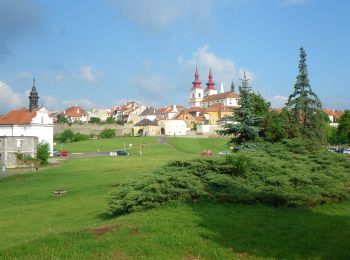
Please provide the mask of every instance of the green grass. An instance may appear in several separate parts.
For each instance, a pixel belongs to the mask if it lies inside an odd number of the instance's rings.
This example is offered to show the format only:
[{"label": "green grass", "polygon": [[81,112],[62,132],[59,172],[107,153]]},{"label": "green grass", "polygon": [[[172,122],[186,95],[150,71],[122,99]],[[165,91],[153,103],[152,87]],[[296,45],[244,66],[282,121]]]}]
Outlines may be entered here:
[{"label": "green grass", "polygon": [[[31,174],[20,174],[0,180],[0,259],[142,259],[208,259],[231,259],[236,257],[346,259],[350,259],[350,203],[332,204],[317,207],[307,210],[288,208],[275,208],[258,205],[232,205],[204,203],[175,204],[157,209],[134,213],[111,219],[106,213],[106,198],[114,185],[137,179],[170,160],[177,159],[181,160],[197,157],[197,147],[209,149],[198,141],[207,139],[188,139],[182,144],[177,144],[145,147],[142,156],[133,155],[126,157],[102,157],[87,159],[67,159],[62,166],[44,170]],[[101,236],[94,235],[90,229],[111,224],[116,225],[115,229]],[[54,197],[51,192],[56,189],[66,189],[69,193],[61,197]],[[96,145],[82,142],[74,144],[76,148],[82,147],[87,151]],[[107,141],[102,149],[110,149]]]},{"label": "green grass", "polygon": [[168,142],[178,150],[183,152],[200,154],[201,152],[210,150],[215,153],[217,153],[221,151],[229,151],[229,148],[227,144],[229,140],[228,138],[189,138],[183,137],[185,138],[169,138]]},{"label": "green grass", "polygon": [[[157,137],[130,137],[126,138],[117,138],[101,139],[84,141],[69,143],[62,143],[62,150],[65,150],[71,153],[81,153],[90,152],[105,151],[109,151],[121,149],[124,149],[124,143],[126,148],[129,148],[129,144],[132,144],[133,147],[141,145],[140,143],[147,145],[153,145],[157,143]],[[55,148],[61,151],[61,144],[56,144]]]}]

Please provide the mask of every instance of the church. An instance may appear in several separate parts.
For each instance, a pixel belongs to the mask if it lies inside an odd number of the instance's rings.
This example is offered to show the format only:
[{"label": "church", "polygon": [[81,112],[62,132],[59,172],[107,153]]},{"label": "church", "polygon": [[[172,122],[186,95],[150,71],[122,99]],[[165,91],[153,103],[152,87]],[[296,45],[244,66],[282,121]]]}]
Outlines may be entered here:
[{"label": "church", "polygon": [[196,66],[195,79],[192,83],[192,87],[191,89],[189,103],[190,107],[197,107],[206,108],[210,107],[215,104],[220,103],[227,107],[238,107],[238,102],[239,97],[234,91],[234,85],[232,81],[230,92],[225,92],[223,85],[221,82],[220,94],[215,87],[215,81],[214,83],[211,67],[209,72],[208,81],[206,84],[207,87],[204,90],[202,87],[199,78],[198,68]]},{"label": "church", "polygon": [[34,78],[32,88],[30,92],[29,99],[29,104],[28,108],[22,108],[8,112],[7,114],[0,116],[0,137],[15,137],[18,139],[17,142],[18,150],[24,142],[25,137],[36,137],[39,143],[44,142],[48,143],[50,148],[50,154],[53,155],[53,119],[49,117],[48,111],[43,107],[39,108],[38,104],[39,96],[35,84],[35,80]]}]

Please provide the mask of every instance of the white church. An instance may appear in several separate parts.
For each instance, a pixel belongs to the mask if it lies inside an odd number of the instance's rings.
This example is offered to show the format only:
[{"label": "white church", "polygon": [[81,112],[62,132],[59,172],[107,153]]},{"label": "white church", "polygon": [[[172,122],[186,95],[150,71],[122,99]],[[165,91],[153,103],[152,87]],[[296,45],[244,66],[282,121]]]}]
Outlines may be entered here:
[{"label": "white church", "polygon": [[189,103],[190,107],[196,107],[207,108],[217,103],[221,103],[228,107],[238,107],[238,102],[239,96],[234,91],[234,86],[232,81],[230,92],[225,92],[224,88],[223,83],[221,83],[220,94],[215,87],[215,84],[213,80],[213,76],[210,68],[208,79],[208,81],[206,84],[207,86],[204,90],[202,87],[199,78],[198,68],[196,66],[195,79],[192,83],[193,87],[191,89]]},{"label": "white church", "polygon": [[33,80],[33,85],[29,97],[29,108],[23,108],[11,111],[4,115],[0,116],[0,136],[23,137],[37,137],[39,142],[45,142],[49,144],[50,150],[50,154],[53,155],[53,119],[49,117],[48,111],[44,107],[38,108],[38,101],[39,97],[35,85],[35,80]]}]

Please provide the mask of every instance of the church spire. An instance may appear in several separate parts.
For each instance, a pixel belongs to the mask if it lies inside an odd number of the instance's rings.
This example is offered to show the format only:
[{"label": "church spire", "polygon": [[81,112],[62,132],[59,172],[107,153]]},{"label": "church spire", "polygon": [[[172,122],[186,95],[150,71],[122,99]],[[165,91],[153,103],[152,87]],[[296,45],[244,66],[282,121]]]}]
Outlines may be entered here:
[{"label": "church spire", "polygon": [[192,89],[201,88],[201,83],[199,79],[198,67],[196,65],[195,79],[193,83],[192,81],[193,87],[194,88]]},{"label": "church spire", "polygon": [[206,82],[207,88],[205,89],[210,90],[216,90],[215,88],[215,84],[213,80],[212,71],[210,67],[210,70],[208,78],[209,79],[207,83]]},{"label": "church spire", "polygon": [[38,93],[36,89],[35,83],[35,79],[33,79],[33,84],[29,97],[29,111],[34,111],[32,110],[38,109],[38,100],[39,98]]},{"label": "church spire", "polygon": [[235,88],[233,80],[232,79],[231,88],[231,92],[234,92]]}]

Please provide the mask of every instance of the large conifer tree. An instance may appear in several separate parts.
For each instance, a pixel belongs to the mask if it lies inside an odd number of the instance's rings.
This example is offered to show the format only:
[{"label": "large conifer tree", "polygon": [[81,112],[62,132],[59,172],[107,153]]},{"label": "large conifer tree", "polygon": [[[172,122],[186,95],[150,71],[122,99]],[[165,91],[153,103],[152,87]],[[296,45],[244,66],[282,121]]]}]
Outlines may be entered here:
[{"label": "large conifer tree", "polygon": [[313,91],[310,85],[308,77],[308,72],[306,62],[306,53],[303,47],[301,47],[300,50],[299,73],[297,77],[297,80],[294,86],[294,92],[290,95],[287,104],[286,102],[285,110],[288,111],[291,127],[294,131],[294,137],[299,136],[310,138],[314,141],[324,141],[323,124],[321,117],[321,103],[317,96]]},{"label": "large conifer tree", "polygon": [[254,140],[258,135],[259,129],[256,125],[258,118],[254,113],[254,105],[251,93],[251,88],[248,84],[248,80],[246,76],[244,72],[244,76],[239,87],[240,99],[239,97],[238,103],[239,107],[233,109],[233,116],[226,116],[224,119],[225,123],[223,126],[224,130],[217,131],[218,133],[225,136],[229,136],[234,135],[234,138],[231,139],[230,143],[236,143],[240,144],[245,141]]}]

